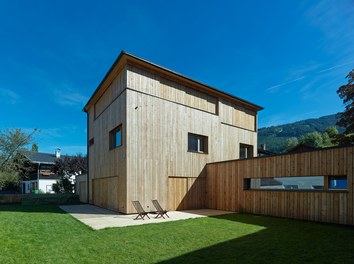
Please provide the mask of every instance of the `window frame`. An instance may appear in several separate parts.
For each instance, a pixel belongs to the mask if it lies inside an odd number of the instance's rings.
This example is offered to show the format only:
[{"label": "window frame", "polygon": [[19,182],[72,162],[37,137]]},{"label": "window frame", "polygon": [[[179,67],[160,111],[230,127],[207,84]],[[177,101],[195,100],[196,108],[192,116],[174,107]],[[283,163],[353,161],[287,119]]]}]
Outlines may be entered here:
[{"label": "window frame", "polygon": [[90,148],[93,144],[94,146],[94,138],[92,137],[89,141],[89,146]]},{"label": "window frame", "polygon": [[[328,175],[327,182],[328,180],[328,190],[348,190],[348,179],[347,175]],[[337,180],[342,181],[340,180],[345,180],[345,182],[346,186],[344,188],[336,187],[331,187],[331,181],[333,180]]]},{"label": "window frame", "polygon": [[[208,136],[206,136],[198,134],[188,132],[187,150],[187,152],[203,154],[208,154],[209,150],[208,143]],[[197,140],[197,150],[195,150],[191,148],[189,143],[190,141],[190,137],[196,138]],[[204,149],[202,150],[201,151],[201,146],[203,146]],[[202,141],[202,144],[201,143]]]},{"label": "window frame", "polygon": [[[253,158],[254,156],[254,152],[253,154],[254,148],[254,146],[252,145],[247,144],[243,143],[240,143],[239,146],[239,159],[246,159]],[[246,157],[241,157],[241,150],[243,147],[246,151]]]},{"label": "window frame", "polygon": [[[109,132],[109,150],[113,150],[121,147],[122,145],[123,147],[123,137],[122,124],[120,124]],[[120,145],[117,145],[117,132],[120,132]]]}]

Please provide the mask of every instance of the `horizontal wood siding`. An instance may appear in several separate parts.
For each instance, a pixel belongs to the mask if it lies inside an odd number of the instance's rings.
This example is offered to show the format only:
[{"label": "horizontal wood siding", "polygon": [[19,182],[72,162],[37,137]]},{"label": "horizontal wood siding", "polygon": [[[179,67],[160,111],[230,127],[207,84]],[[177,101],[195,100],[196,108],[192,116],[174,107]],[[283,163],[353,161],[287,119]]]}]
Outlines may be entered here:
[{"label": "horizontal wood siding", "polygon": [[[353,147],[346,147],[344,148],[333,148],[310,152],[301,153],[251,159],[247,160],[240,160],[217,163],[212,163],[207,165],[207,206],[212,209],[227,210],[300,219],[353,225],[353,206],[354,202],[353,195]],[[299,176],[313,176],[316,175],[346,175],[348,180],[348,191],[334,191],[329,190],[325,191],[303,191],[267,190],[244,190],[243,182],[245,178],[253,178]]]}]

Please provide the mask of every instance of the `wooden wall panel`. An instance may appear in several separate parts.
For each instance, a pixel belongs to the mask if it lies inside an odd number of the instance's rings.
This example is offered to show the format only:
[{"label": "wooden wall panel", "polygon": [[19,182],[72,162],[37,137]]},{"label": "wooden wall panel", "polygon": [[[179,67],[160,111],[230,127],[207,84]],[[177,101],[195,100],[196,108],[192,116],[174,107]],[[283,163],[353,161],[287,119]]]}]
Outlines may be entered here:
[{"label": "wooden wall panel", "polygon": [[126,75],[125,66],[118,74],[117,76],[107,88],[100,98],[97,101],[94,106],[94,117],[97,118],[113,101],[117,99],[119,95],[123,92],[126,87]]},{"label": "wooden wall panel", "polygon": [[[238,121],[237,125],[224,124],[219,115],[219,98],[204,92],[199,87],[192,87],[157,74],[144,68],[127,64],[111,83],[106,81],[107,88],[104,93],[96,95],[97,101],[88,108],[89,122],[89,139],[94,138],[94,144],[89,147],[89,186],[90,202],[100,205],[109,203],[113,203],[110,207],[119,206],[118,210],[124,213],[136,213],[130,201],[139,200],[146,211],[153,210],[151,199],[157,199],[163,207],[167,208],[171,203],[178,204],[168,199],[178,199],[179,193],[184,193],[181,208],[190,208],[205,207],[205,191],[206,180],[198,179],[205,177],[205,165],[210,162],[239,158],[239,147],[241,143],[254,146],[254,156],[257,152],[256,117],[246,109],[240,108],[230,112],[230,118]],[[192,153],[187,151],[188,143],[188,133],[203,135],[208,137],[208,154]],[[109,150],[109,132],[121,123],[122,129],[123,145],[117,149]],[[172,198],[169,194],[169,176],[187,178],[187,190],[177,189],[176,197]],[[119,191],[116,203],[109,197],[110,193],[101,191],[102,186],[113,187],[106,184],[107,178],[117,177]],[[218,200],[232,207],[237,199],[231,198],[226,201]],[[230,186],[230,182],[236,182],[238,179],[235,174],[235,178],[225,181],[224,186]],[[237,194],[231,187],[228,192]]]},{"label": "wooden wall panel", "polygon": [[[341,148],[330,148],[317,151],[258,158],[246,160],[238,160],[207,164],[207,186],[207,207],[212,209],[227,210],[284,217],[316,221],[354,225],[353,219],[354,211],[353,204],[354,154],[354,147],[345,147]],[[301,190],[293,190],[289,191],[283,190],[243,190],[243,179],[248,178],[281,177],[302,176],[318,176],[335,175],[346,175],[348,180],[348,186],[347,190],[314,190],[307,191]],[[231,205],[228,201],[232,201]]]},{"label": "wooden wall panel", "polygon": [[257,113],[235,104],[222,99],[220,99],[220,105],[219,103],[221,123],[222,122],[231,125],[244,128],[253,131],[257,130],[256,125],[256,119]]},{"label": "wooden wall panel", "polygon": [[119,198],[120,186],[118,177],[110,177],[106,178],[103,178],[93,179],[92,184],[93,182],[93,204],[102,207],[113,210],[118,211],[120,207],[119,204],[125,201],[120,201]]},{"label": "wooden wall panel", "polygon": [[206,207],[206,193],[205,195],[206,190],[206,178],[204,177],[195,178],[179,177],[168,177],[168,183],[169,193],[168,191],[169,198],[169,202],[168,209],[171,210],[201,209]]},{"label": "wooden wall panel", "polygon": [[[168,177],[173,176],[191,178],[203,177],[205,173],[204,168],[207,162],[239,158],[239,143],[244,143],[255,146],[257,145],[257,133],[235,127],[221,124],[219,116],[149,95],[131,90],[127,90],[127,185],[127,200],[139,200],[146,210],[151,210],[151,199],[158,199],[163,207],[169,206],[168,197]],[[188,133],[203,135],[208,137],[208,154],[204,154],[188,152]],[[133,208],[128,201],[128,212],[135,212]]]},{"label": "wooden wall panel", "polygon": [[[106,192],[94,190],[98,186],[95,180],[101,178],[119,177],[118,184],[120,187],[120,192],[118,193],[119,207],[118,211],[126,212],[126,184],[126,147],[126,94],[124,91],[119,96],[109,103],[108,107],[95,119],[93,107],[89,108],[89,127],[88,131],[89,135],[89,139],[93,138],[95,143],[88,148],[89,168],[89,190],[90,202],[99,206],[108,205],[103,207],[111,209],[117,205],[109,196],[111,195],[109,191],[114,186],[106,185],[108,189]],[[123,145],[110,151],[109,144],[109,132],[119,125],[122,125],[122,139]],[[101,99],[110,100],[110,97],[103,97]],[[110,205],[103,201],[109,201],[114,204]],[[92,197],[94,192],[96,193],[96,197]],[[97,195],[101,195],[100,199]]]},{"label": "wooden wall panel", "polygon": [[188,106],[208,112],[215,114],[217,113],[217,105],[218,101],[216,97],[207,94],[197,90],[192,87],[188,87],[182,84],[165,78],[148,71],[142,68],[137,67],[132,65],[128,65],[128,85],[127,83],[128,88],[145,93],[161,98]]}]

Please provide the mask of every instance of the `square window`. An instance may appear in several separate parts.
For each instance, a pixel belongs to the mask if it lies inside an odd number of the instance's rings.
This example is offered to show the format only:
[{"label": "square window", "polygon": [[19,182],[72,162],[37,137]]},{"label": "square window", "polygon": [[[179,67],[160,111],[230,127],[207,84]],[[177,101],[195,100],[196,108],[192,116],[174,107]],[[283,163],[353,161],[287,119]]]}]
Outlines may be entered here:
[{"label": "square window", "polygon": [[329,176],[328,188],[331,189],[347,189],[347,177],[345,176]]},{"label": "square window", "polygon": [[200,135],[189,133],[188,134],[188,151],[191,152],[206,153],[204,154],[208,153],[208,137]]},{"label": "square window", "polygon": [[251,145],[244,144],[240,144],[240,148],[239,159],[243,159],[252,158],[253,156],[253,146]]},{"label": "square window", "polygon": [[122,146],[122,127],[121,125],[110,131],[109,137],[110,135],[110,150],[117,148],[121,146]]}]

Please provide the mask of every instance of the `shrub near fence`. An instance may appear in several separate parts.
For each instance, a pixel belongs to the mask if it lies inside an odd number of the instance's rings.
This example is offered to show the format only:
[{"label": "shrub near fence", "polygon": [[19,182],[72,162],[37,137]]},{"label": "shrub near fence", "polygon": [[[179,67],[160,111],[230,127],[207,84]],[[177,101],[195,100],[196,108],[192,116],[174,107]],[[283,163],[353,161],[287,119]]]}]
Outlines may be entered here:
[{"label": "shrub near fence", "polygon": [[21,201],[22,205],[45,204],[75,204],[80,203],[79,198],[79,196],[74,194],[44,194],[42,195],[38,195],[24,196]]},{"label": "shrub near fence", "polygon": [[45,204],[75,204],[80,203],[79,198],[79,196],[74,194],[41,194],[37,195],[29,194],[6,194],[4,195],[0,195],[0,204],[8,204],[21,203],[22,205]]},{"label": "shrub near fence", "polygon": [[21,203],[21,199],[23,195],[21,194],[1,194],[0,197],[0,204],[10,204]]}]

